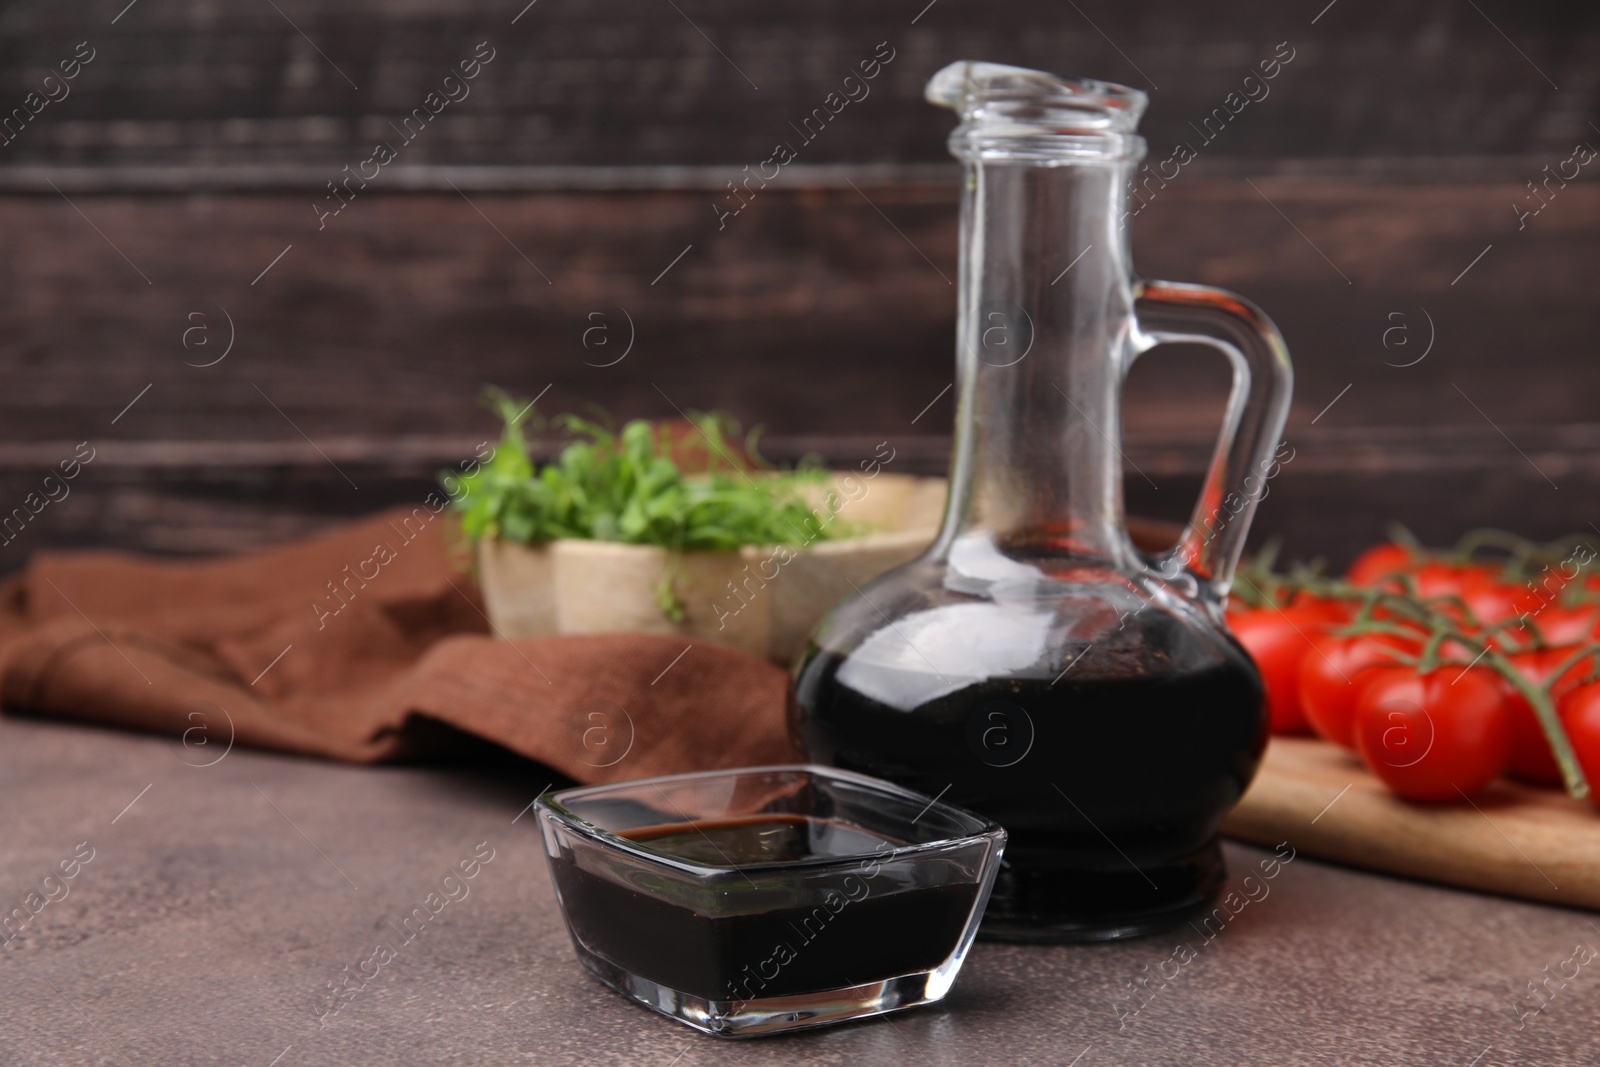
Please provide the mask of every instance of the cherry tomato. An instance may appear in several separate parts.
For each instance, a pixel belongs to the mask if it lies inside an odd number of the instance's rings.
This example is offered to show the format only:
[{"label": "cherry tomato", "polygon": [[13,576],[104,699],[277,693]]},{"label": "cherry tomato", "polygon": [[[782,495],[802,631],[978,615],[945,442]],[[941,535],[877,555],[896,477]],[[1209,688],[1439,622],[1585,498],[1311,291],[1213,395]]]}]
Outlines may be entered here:
[{"label": "cherry tomato", "polygon": [[1503,582],[1489,573],[1478,571],[1465,574],[1458,581],[1458,594],[1466,604],[1479,624],[1489,626],[1515,617],[1525,610],[1526,590]]},{"label": "cherry tomato", "polygon": [[1270,715],[1270,727],[1273,734],[1304,734],[1310,732],[1299,701],[1298,680],[1301,661],[1311,649],[1313,640],[1324,633],[1326,627],[1343,621],[1340,606],[1324,601],[1296,602],[1284,608],[1268,608],[1240,611],[1229,615],[1229,626],[1257,664],[1265,685]]},{"label": "cherry tomato", "polygon": [[1563,722],[1582,769],[1591,786],[1591,798],[1600,803],[1600,682],[1580,686],[1566,694],[1558,705]]},{"label": "cherry tomato", "polygon": [[[1559,785],[1562,778],[1547,738],[1532,706],[1503,676],[1498,679],[1505,696],[1510,729],[1510,746],[1508,754],[1508,772],[1519,780],[1542,785]],[[1553,676],[1562,663],[1572,658],[1577,649],[1565,648],[1513,653],[1506,658],[1535,685],[1542,685]],[[1582,660],[1570,667],[1552,687],[1552,697],[1557,703],[1587,675],[1590,661]]]},{"label": "cherry tomato", "polygon": [[1479,576],[1472,567],[1438,562],[1427,562],[1410,572],[1412,586],[1418,596],[1424,598],[1459,596],[1468,585]]},{"label": "cherry tomato", "polygon": [[1380,588],[1431,602],[1433,608],[1470,629],[1486,626],[1517,616],[1521,609],[1521,601],[1515,588],[1499,581],[1497,568],[1482,564],[1456,564],[1430,561],[1402,574],[1392,574],[1376,583]]},{"label": "cherry tomato", "polygon": [[1505,632],[1523,641],[1532,641],[1535,630],[1547,645],[1556,647],[1582,644],[1600,637],[1600,605],[1589,604],[1573,607],[1565,607],[1553,604],[1540,609],[1536,608],[1523,613],[1518,625],[1510,628]]},{"label": "cherry tomato", "polygon": [[1365,634],[1345,637],[1327,636],[1314,640],[1312,648],[1302,657],[1298,683],[1300,706],[1307,722],[1316,733],[1348,748],[1356,748],[1353,716],[1364,675],[1373,669],[1395,665],[1398,659],[1392,654],[1397,651],[1414,654],[1420,650],[1420,643],[1389,634]]},{"label": "cherry tomato", "polygon": [[1418,561],[1408,547],[1395,543],[1384,543],[1371,548],[1359,555],[1347,571],[1347,580],[1356,585],[1367,586],[1375,585],[1382,579],[1390,575],[1409,570],[1418,565]]},{"label": "cherry tomato", "polygon": [[1502,584],[1511,591],[1510,600],[1516,609],[1515,615],[1520,616],[1537,613],[1546,608],[1557,606],[1553,594],[1542,592],[1533,588],[1530,582],[1512,583],[1502,576]]},{"label": "cherry tomato", "polygon": [[1506,767],[1511,731],[1496,673],[1484,668],[1455,669],[1448,666],[1422,675],[1408,667],[1376,669],[1364,684],[1354,713],[1359,751],[1370,770],[1396,792],[1409,799],[1425,801],[1455,800],[1478,792]]}]

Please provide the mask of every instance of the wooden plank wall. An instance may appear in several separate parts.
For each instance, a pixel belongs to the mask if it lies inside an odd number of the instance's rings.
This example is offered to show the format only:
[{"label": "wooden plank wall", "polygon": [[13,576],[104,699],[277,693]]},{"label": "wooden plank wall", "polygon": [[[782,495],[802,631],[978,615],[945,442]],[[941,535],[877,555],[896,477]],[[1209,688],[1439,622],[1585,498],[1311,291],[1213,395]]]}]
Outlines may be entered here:
[{"label": "wooden plank wall", "polygon": [[[85,440],[96,458],[4,548],[2,570],[49,546],[104,545],[168,552],[231,550],[269,542],[426,492],[431,474],[495,431],[475,393],[493,381],[560,411],[598,402],[620,417],[717,407],[769,428],[769,453],[852,460],[888,438],[905,470],[940,471],[947,451],[956,245],[954,177],[942,144],[950,121],[919,98],[926,76],[952,58],[991,58],[1123,81],[1150,90],[1153,157],[1162,158],[1263,59],[1294,53],[1269,87],[1133,220],[1135,259],[1145,275],[1226,285],[1253,298],[1279,321],[1296,359],[1295,459],[1274,484],[1257,532],[1284,536],[1292,553],[1343,559],[1395,517],[1437,540],[1484,522],[1550,535],[1600,522],[1600,369],[1593,358],[1600,217],[1594,165],[1535,200],[1526,185],[1600,137],[1600,15],[1581,3],[1463,6],[1441,2],[1053,4],[816,5],[780,10],[723,2],[648,5],[542,0],[532,7],[476,2],[238,5],[198,0],[141,0],[135,7],[17,3],[0,16],[0,104],[67,87],[0,145],[0,512],[15,506]],[[1174,518],[1192,501],[1226,383],[1214,360],[1175,350],[1145,357],[1129,382],[1126,409],[1131,507]],[[894,57],[772,186],[719,228],[726,183],[757,161],[884,41]],[[486,40],[494,58],[411,144],[388,131]],[[325,185],[381,138],[401,145],[400,155],[333,217]],[[64,84],[59,67],[87,41],[94,57]]]}]

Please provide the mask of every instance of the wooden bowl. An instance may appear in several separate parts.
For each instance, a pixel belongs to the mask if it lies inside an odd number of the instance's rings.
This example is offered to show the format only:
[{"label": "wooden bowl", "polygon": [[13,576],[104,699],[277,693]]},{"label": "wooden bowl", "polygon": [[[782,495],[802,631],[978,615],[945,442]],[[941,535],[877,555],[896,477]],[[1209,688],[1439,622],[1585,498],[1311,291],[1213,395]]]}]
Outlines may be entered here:
[{"label": "wooden bowl", "polygon": [[872,531],[859,536],[814,541],[804,548],[747,546],[736,552],[689,552],[679,557],[672,582],[685,617],[674,622],[658,606],[656,592],[673,559],[669,550],[656,546],[572,539],[532,545],[496,540],[478,542],[477,560],[487,611],[495,633],[504,638],[621,632],[675,634],[689,641],[716,641],[783,664],[793,660],[820,619],[858,585],[920,554],[935,537],[945,505],[946,480],[880,473],[873,477],[837,474],[814,491],[812,502],[816,526],[832,523],[860,524]]}]

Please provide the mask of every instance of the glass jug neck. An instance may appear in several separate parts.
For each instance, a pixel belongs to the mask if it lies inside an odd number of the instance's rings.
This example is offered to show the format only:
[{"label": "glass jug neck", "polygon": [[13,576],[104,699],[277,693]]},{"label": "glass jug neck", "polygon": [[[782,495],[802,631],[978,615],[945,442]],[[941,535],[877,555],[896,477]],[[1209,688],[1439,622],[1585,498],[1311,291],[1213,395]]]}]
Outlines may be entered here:
[{"label": "glass jug neck", "polygon": [[977,534],[1009,554],[1087,557],[1119,568],[1130,562],[1123,518],[1119,391],[1132,322],[1133,278],[1125,222],[1126,187],[1139,154],[1062,161],[983,152],[967,154],[962,196],[957,337],[958,403],[949,506],[936,550],[947,554],[960,539]]}]

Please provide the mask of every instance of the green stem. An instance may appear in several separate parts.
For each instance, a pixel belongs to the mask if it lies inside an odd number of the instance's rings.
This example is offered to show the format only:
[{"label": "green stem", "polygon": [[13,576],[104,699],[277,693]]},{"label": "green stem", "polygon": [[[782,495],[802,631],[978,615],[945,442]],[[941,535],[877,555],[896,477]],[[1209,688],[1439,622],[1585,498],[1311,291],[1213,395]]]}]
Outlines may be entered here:
[{"label": "green stem", "polygon": [[1416,559],[1426,558],[1428,551],[1408,528],[1396,521],[1388,523],[1386,531],[1390,541],[1403,547]]},{"label": "green stem", "polygon": [[1547,738],[1561,773],[1568,794],[1576,799],[1585,799],[1590,793],[1589,785],[1556,710],[1548,685],[1536,686],[1501,653],[1491,647],[1486,652],[1485,663],[1502,674],[1533,709]]},{"label": "green stem", "polygon": [[676,623],[681,623],[685,620],[684,604],[675,587],[675,583],[682,561],[683,551],[681,547],[669,549],[668,561],[661,578],[655,589],[655,597],[657,606],[667,618]]},{"label": "green stem", "polygon": [[1449,635],[1447,631],[1438,630],[1429,636],[1418,659],[1417,668],[1419,674],[1427,674],[1438,668],[1440,664],[1440,648]]},{"label": "green stem", "polygon": [[[1553,694],[1554,686],[1574,667],[1584,659],[1593,657],[1600,656],[1600,647],[1588,646],[1578,650],[1561,663],[1556,670],[1552,672],[1542,687]],[[1592,663],[1590,675],[1595,671]]]},{"label": "green stem", "polygon": [[1501,549],[1514,557],[1527,554],[1537,550],[1538,546],[1524,538],[1510,532],[1492,528],[1479,528],[1470,531],[1462,536],[1455,547],[1454,553],[1465,559],[1471,559],[1479,549],[1486,546]]}]

